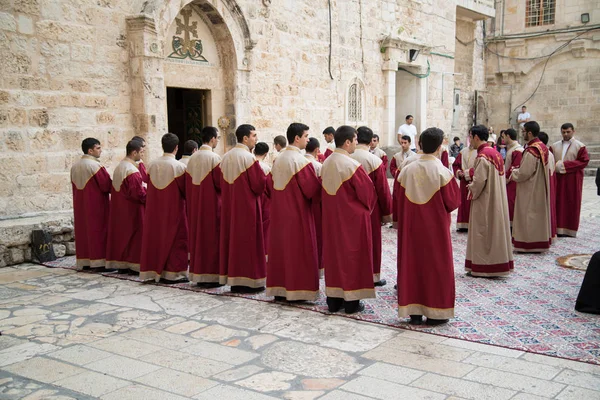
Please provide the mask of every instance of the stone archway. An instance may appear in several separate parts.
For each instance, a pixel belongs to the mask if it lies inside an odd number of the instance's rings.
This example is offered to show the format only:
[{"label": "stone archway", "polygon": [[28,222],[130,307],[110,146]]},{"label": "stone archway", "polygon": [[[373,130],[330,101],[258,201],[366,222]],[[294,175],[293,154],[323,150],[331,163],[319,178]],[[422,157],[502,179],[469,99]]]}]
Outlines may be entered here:
[{"label": "stone archway", "polygon": [[211,114],[210,124],[217,126],[217,119],[223,115],[231,120],[230,128],[221,135],[225,137],[231,136],[233,130],[238,121],[244,121],[250,116],[249,93],[249,73],[252,67],[252,50],[255,44],[251,39],[249,27],[240,8],[234,0],[172,0],[165,2],[156,0],[144,3],[142,10],[144,14],[128,18],[128,38],[130,53],[131,93],[131,106],[133,125],[136,134],[146,138],[149,145],[148,158],[160,155],[160,138],[167,129],[166,106],[166,91],[167,81],[172,85],[193,88],[193,83],[185,82],[185,72],[173,81],[170,75],[166,79],[165,72],[172,67],[165,67],[165,58],[171,41],[167,36],[170,26],[185,7],[192,7],[202,17],[215,40],[219,57],[219,64],[223,71],[222,91],[214,108],[215,112]]}]

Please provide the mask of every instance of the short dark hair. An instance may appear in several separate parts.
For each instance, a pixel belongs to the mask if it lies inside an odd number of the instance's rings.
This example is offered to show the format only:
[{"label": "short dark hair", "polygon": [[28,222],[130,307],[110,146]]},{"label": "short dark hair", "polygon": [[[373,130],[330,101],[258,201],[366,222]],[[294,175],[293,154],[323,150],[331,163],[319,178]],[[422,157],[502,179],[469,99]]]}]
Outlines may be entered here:
[{"label": "short dark hair", "polygon": [[322,131],[323,135],[328,134],[335,134],[336,130],[332,127],[330,126],[326,128]]},{"label": "short dark hair", "polygon": [[527,106],[526,105],[522,105],[522,108],[527,108]]},{"label": "short dark hair", "polygon": [[460,141],[460,138],[455,136],[453,140],[455,143],[457,140]]},{"label": "short dark hair", "polygon": [[162,136],[161,141],[162,147],[164,152],[167,153],[173,153],[178,145],[179,144],[179,140],[178,136],[172,133],[167,133]]},{"label": "short dark hair", "polygon": [[512,140],[517,140],[517,133],[515,129],[510,128],[504,131],[505,136],[511,137],[509,138]]},{"label": "short dark hair", "polygon": [[136,135],[131,138],[131,140],[136,140],[142,143],[142,147],[144,147],[146,142],[145,138]]},{"label": "short dark hair", "polygon": [[287,142],[285,137],[283,135],[279,135],[275,137],[273,141],[275,145],[279,145],[280,147],[284,148],[287,146]]},{"label": "short dark hair", "polygon": [[259,142],[255,144],[254,151],[255,155],[260,156],[267,154],[269,151],[269,146],[267,143],[263,142]]},{"label": "short dark hair", "polygon": [[569,128],[574,130],[575,129],[572,123],[565,123],[561,125],[561,130],[564,130],[569,129]]},{"label": "short dark hair", "polygon": [[212,139],[217,137],[218,135],[218,129],[212,126],[206,126],[201,130],[200,135],[200,139],[202,143],[202,144],[206,144],[210,142]]},{"label": "short dark hair", "polygon": [[403,135],[401,138],[401,140],[405,140],[409,142],[410,144],[412,141],[412,140],[410,136],[408,135]]},{"label": "short dark hair", "polygon": [[378,134],[373,134],[373,138],[375,138],[379,141],[380,138],[379,138]]},{"label": "short dark hair", "polygon": [[547,133],[543,132],[539,132],[538,136],[537,136],[540,141],[544,144],[547,145],[548,143],[549,137]]},{"label": "short dark hair", "polygon": [[143,146],[142,142],[136,139],[133,139],[128,142],[126,146],[126,154],[129,155],[133,153],[135,151],[140,151],[143,147]]},{"label": "short dark hair", "polygon": [[336,147],[342,147],[347,140],[353,141],[355,136],[358,132],[352,126],[342,125],[335,131],[334,138],[335,143]]},{"label": "short dark hair", "polygon": [[432,127],[427,129],[421,133],[420,137],[421,143],[421,147],[425,154],[431,154],[435,152],[439,148],[443,142],[444,136],[444,132],[438,128]]},{"label": "short dark hair", "polygon": [[[304,132],[309,130],[309,127],[307,125],[300,123],[291,123],[287,129],[286,134],[288,143],[292,144],[297,136],[301,138]],[[283,147],[286,145],[280,145]]]},{"label": "short dark hair", "polygon": [[[372,130],[368,127],[364,126],[361,126],[356,130],[357,134],[357,140],[359,144],[370,144],[374,135]],[[336,144],[337,146],[337,141]]]},{"label": "short dark hair", "polygon": [[81,147],[82,145],[82,150],[84,154],[88,154],[88,151],[92,149],[97,145],[100,145],[100,141],[98,139],[92,138],[87,138],[82,141]]},{"label": "short dark hair", "polygon": [[538,123],[535,121],[529,121],[524,124],[523,129],[524,127],[525,132],[531,132],[534,137],[538,137],[540,131],[540,127]]},{"label": "short dark hair", "polygon": [[256,130],[255,127],[249,124],[241,124],[236,130],[236,138],[238,143],[242,143],[244,137],[249,137],[251,132]]},{"label": "short dark hair", "polygon": [[317,138],[311,137],[309,139],[307,144],[305,150],[307,153],[313,153],[316,149],[320,147],[320,144]]},{"label": "short dark hair", "polygon": [[481,141],[486,142],[488,141],[489,137],[489,132],[488,128],[483,125],[476,125],[472,127],[471,128],[470,132],[473,137],[477,136]]},{"label": "short dark hair", "polygon": [[405,120],[408,120],[410,118],[415,118],[413,116],[409,114],[409,116],[408,114],[405,118]]},{"label": "short dark hair", "polygon": [[198,144],[196,141],[192,140],[187,140],[184,144],[183,154],[188,156],[192,154],[194,150],[198,149]]}]

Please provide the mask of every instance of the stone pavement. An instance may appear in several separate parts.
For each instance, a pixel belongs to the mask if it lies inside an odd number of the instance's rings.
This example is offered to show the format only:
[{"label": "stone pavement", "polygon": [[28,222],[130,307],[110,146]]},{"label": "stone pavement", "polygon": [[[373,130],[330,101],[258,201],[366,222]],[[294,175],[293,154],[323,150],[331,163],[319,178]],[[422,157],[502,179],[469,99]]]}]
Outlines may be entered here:
[{"label": "stone pavement", "polygon": [[[24,264],[0,269],[0,399],[100,399],[113,400],[144,399],[258,400],[277,399],[299,400],[432,399],[503,399],[530,400],[551,398],[584,400],[600,399],[600,366],[560,359],[422,333],[395,329],[336,316],[324,315],[283,305],[238,298],[195,293],[170,288],[113,279],[92,274]],[[586,179],[582,217],[600,216],[600,202],[591,179]]]}]

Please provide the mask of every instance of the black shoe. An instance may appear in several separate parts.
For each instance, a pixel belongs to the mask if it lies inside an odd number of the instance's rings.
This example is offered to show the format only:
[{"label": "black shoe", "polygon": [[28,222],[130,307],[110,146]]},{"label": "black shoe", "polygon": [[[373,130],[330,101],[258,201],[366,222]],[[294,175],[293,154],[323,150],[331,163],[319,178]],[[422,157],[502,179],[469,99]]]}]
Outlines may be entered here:
[{"label": "black shoe", "polygon": [[380,279],[379,281],[374,283],[375,288],[376,287],[380,287],[385,286],[387,282],[386,281],[385,279]]},{"label": "black shoe", "polygon": [[465,233],[463,232],[468,232],[468,228],[459,228],[458,227],[457,232]]},{"label": "black shoe", "polygon": [[231,286],[231,292],[236,293],[243,293],[245,288],[244,286]]},{"label": "black shoe", "polygon": [[363,303],[358,300],[354,300],[356,301],[346,301],[345,304],[345,313],[347,314],[351,314],[364,311],[365,308]]},{"label": "black shoe", "polygon": [[450,319],[437,319],[427,318],[426,323],[427,325],[434,326],[444,324],[450,321],[448,320]]},{"label": "black shoe", "polygon": [[174,284],[185,283],[190,281],[187,278],[183,277],[181,279],[175,280],[171,280],[163,278],[161,278],[159,282],[163,284],[167,284],[169,285]]},{"label": "black shoe", "polygon": [[261,292],[265,290],[265,287],[261,287],[253,288],[248,287],[246,290],[246,293],[257,293]]},{"label": "black shoe", "polygon": [[118,269],[117,273],[120,274],[128,274],[130,270],[128,269]]},{"label": "black shoe", "polygon": [[274,301],[283,302],[287,300],[286,297],[282,296],[274,296]]},{"label": "black shoe", "polygon": [[414,325],[422,325],[423,321],[423,316],[421,315],[410,315],[410,319],[409,324]]},{"label": "black shoe", "polygon": [[91,269],[91,267],[89,266],[84,266],[83,268],[82,266],[82,271],[90,271]]},{"label": "black shoe", "polygon": [[344,304],[344,299],[340,298],[327,297],[326,301],[328,306],[328,311],[334,313],[332,312],[337,312],[341,309]]},{"label": "black shoe", "polygon": [[398,284],[394,285],[394,289],[398,290],[397,289],[397,285]]},{"label": "black shoe", "polygon": [[216,288],[223,286],[225,286],[224,285],[217,282],[198,282],[197,285],[198,287],[207,289]]},{"label": "black shoe", "polygon": [[265,287],[251,288],[252,287],[242,286],[237,285],[231,287],[231,292],[236,293],[245,293],[243,294],[257,293],[265,290]]}]

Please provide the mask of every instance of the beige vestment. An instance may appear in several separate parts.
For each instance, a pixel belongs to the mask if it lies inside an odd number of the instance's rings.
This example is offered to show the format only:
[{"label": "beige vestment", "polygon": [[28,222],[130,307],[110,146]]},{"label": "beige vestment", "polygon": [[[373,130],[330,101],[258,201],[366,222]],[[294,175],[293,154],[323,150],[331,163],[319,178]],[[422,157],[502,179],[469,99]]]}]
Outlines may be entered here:
[{"label": "beige vestment", "polygon": [[513,261],[508,204],[504,171],[501,158],[497,151],[487,147],[482,150],[478,149],[478,155],[475,161],[473,178],[468,187],[472,197],[468,227],[468,236],[465,269],[475,276],[491,277],[508,275],[513,269]]}]

